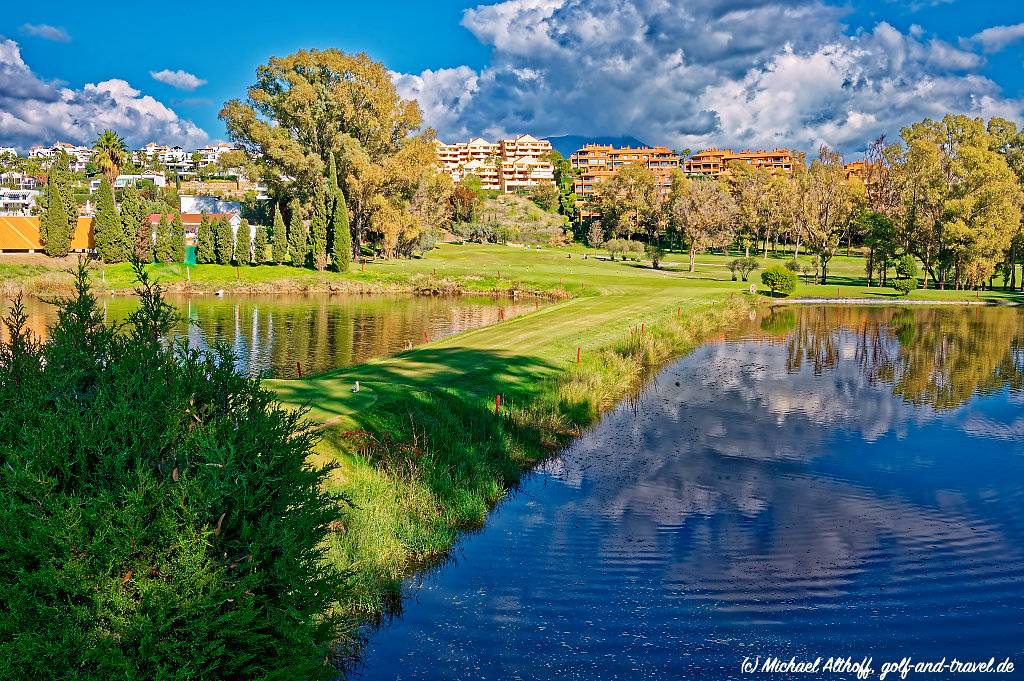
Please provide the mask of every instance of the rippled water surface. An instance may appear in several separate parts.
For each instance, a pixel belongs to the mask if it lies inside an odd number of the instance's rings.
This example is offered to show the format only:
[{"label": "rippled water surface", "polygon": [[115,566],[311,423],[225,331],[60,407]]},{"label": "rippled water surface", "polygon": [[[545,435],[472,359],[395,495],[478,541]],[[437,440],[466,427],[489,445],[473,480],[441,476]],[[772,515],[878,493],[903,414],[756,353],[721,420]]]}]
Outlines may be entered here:
[{"label": "rippled water surface", "polygon": [[[462,331],[491,324],[535,309],[538,303],[476,296],[437,298],[418,296],[276,295],[272,296],[234,296],[168,297],[183,318],[176,332],[187,336],[192,347],[208,349],[215,343],[225,343],[234,351],[239,369],[253,376],[295,377],[300,370],[306,375],[358,363],[377,356],[392,354],[428,339],[433,340]],[[56,307],[35,298],[25,300],[30,328],[43,338],[56,317]],[[101,298],[100,304],[110,322],[122,321],[138,304],[132,297]],[[0,337],[6,338],[6,329],[0,329]]]},{"label": "rippled water surface", "polygon": [[408,582],[403,612],[370,636],[357,679],[588,679],[739,678],[744,656],[874,656],[876,675],[883,659],[1015,658],[1020,677],[1024,651],[1024,314],[1013,309],[907,308],[779,309],[744,326],[725,341],[709,344],[662,372],[636,401],[619,408],[529,479],[492,515],[483,531],[463,538],[448,564]]}]

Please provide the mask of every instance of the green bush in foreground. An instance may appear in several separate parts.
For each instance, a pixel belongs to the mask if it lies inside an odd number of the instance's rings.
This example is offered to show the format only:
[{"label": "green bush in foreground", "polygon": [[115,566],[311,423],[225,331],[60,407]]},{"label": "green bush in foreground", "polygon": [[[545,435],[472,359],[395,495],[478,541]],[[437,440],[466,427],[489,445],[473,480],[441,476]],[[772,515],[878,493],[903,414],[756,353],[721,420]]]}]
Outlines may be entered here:
[{"label": "green bush in foreground", "polygon": [[772,265],[763,271],[760,276],[762,283],[770,289],[773,294],[778,293],[788,296],[796,289],[797,283],[797,277],[794,272],[784,267],[777,265]]},{"label": "green bush in foreground", "polygon": [[141,306],[122,327],[107,327],[89,287],[84,263],[79,266],[75,297],[63,302],[47,343],[32,339],[19,301],[6,321],[10,341],[0,345],[0,497],[3,529],[0,539],[0,679],[309,679],[333,677],[335,671],[326,663],[337,623],[327,612],[339,595],[340,576],[324,564],[321,542],[337,508],[319,487],[325,472],[310,469],[305,462],[316,438],[302,428],[301,413],[283,410],[257,380],[236,374],[230,353],[202,354],[166,340],[175,314],[139,266]]},{"label": "green bush in foreground", "polygon": [[892,283],[893,288],[899,293],[904,296],[909,295],[910,292],[917,289],[918,285],[916,277],[912,277],[908,278],[904,278],[898,279]]}]

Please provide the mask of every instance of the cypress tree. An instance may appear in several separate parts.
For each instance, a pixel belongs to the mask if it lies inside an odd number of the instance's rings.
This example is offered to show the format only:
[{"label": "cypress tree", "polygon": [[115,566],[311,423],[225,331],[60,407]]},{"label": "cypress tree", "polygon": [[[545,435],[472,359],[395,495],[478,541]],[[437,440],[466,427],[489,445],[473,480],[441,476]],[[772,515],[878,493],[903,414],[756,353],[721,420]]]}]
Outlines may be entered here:
[{"label": "cypress tree", "polygon": [[327,191],[329,196],[335,192],[340,186],[334,153],[331,151],[328,158],[328,180]]},{"label": "cypress tree", "polygon": [[281,203],[279,201],[275,208],[275,213],[273,225],[272,246],[272,259],[276,264],[280,265],[287,259],[288,253],[288,241],[286,228],[282,213]]},{"label": "cypress tree", "polygon": [[242,219],[236,235],[235,244],[235,259],[238,265],[248,265],[251,260],[251,249],[250,226],[247,219]]},{"label": "cypress tree", "polygon": [[128,259],[130,251],[120,217],[115,206],[112,189],[108,180],[104,176],[97,192],[96,216],[94,222],[95,242],[97,253],[102,260],[107,263],[115,263],[122,262]]},{"label": "cypress tree", "polygon": [[[267,239],[267,227],[257,224],[253,240],[253,256],[250,264],[254,266],[261,265],[265,262],[266,257]],[[283,230],[283,222],[282,227]]]},{"label": "cypress tree", "polygon": [[59,187],[59,174],[52,173],[48,176],[45,194],[47,199],[46,208],[40,219],[40,236],[45,246],[45,251],[49,256],[60,257],[67,255],[70,249],[71,231],[69,227],[70,222],[68,211]]},{"label": "cypress tree", "polygon": [[217,264],[230,264],[232,259],[233,245],[233,237],[231,225],[226,216],[221,216],[214,222],[215,230],[215,256]]},{"label": "cypress tree", "polygon": [[298,201],[293,199],[290,205],[291,216],[288,233],[289,239],[289,251],[292,265],[296,267],[304,267],[306,263],[308,251],[307,234],[307,229],[302,219],[300,205]]},{"label": "cypress tree", "polygon": [[184,236],[184,227],[180,212],[176,212],[171,222],[171,228],[168,236],[171,247],[170,251],[172,258],[172,262],[183,262],[185,259],[185,254],[186,250]]},{"label": "cypress tree", "polygon": [[327,256],[327,245],[328,227],[326,197],[323,191],[316,191],[313,196],[312,215],[310,230],[311,243],[310,244],[313,263],[316,270],[321,271],[326,270]]},{"label": "cypress tree", "polygon": [[168,263],[173,261],[173,256],[171,240],[171,231],[172,229],[165,213],[161,215],[156,231],[155,258],[157,262]]},{"label": "cypress tree", "polygon": [[135,256],[145,263],[153,257],[154,243],[152,227],[146,218],[145,209],[135,187],[129,183],[120,191],[120,215],[126,239],[133,244]]},{"label": "cypress tree", "polygon": [[347,207],[344,193],[338,188],[335,192],[332,219],[333,246],[332,257],[335,270],[339,272],[348,271],[352,252],[351,237]]},{"label": "cypress tree", "polygon": [[201,264],[207,264],[215,262],[216,258],[214,239],[213,227],[207,215],[203,213],[197,233],[196,263]]}]

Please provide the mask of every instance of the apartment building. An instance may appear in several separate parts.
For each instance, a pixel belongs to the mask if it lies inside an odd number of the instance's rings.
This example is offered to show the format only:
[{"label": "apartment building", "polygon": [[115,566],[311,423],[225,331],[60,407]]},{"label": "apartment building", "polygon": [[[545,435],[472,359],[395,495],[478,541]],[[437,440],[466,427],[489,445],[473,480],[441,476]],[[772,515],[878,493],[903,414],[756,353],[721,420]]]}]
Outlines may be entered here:
[{"label": "apartment building", "polygon": [[69,165],[72,172],[84,172],[94,152],[90,147],[78,146],[62,142],[57,142],[49,147],[38,145],[30,148],[28,157],[49,160],[56,158],[58,154],[63,153],[69,157]]},{"label": "apartment building", "polygon": [[667,198],[672,182],[672,173],[680,164],[680,156],[666,146],[644,147],[614,147],[610,145],[588,144],[569,156],[572,167],[578,171],[574,190],[581,204],[593,195],[597,185],[623,167],[633,165],[641,165],[650,168],[655,176],[659,195],[662,199]]},{"label": "apartment building", "polygon": [[527,135],[521,135],[513,139],[508,139],[493,143],[481,138],[475,138],[467,142],[450,144],[437,141],[437,153],[442,170],[450,175],[457,182],[469,175],[479,176],[482,189],[509,193],[543,184],[554,184],[554,169],[548,158],[552,150],[550,142]]},{"label": "apartment building", "polygon": [[769,151],[761,150],[756,151],[748,150],[737,152],[730,149],[717,149],[713,148],[700,151],[684,161],[682,165],[685,173],[689,176],[703,175],[713,177],[717,177],[728,171],[729,163],[740,162],[755,166],[765,167],[787,173],[792,172],[792,156],[788,150],[778,149]]},{"label": "apartment building", "polygon": [[169,170],[180,174],[187,174],[195,170],[190,154],[181,147],[156,144],[155,142],[150,142],[135,153],[136,160],[140,163],[156,161]]},{"label": "apartment building", "polygon": [[35,208],[40,191],[32,189],[17,189],[4,187],[0,187],[0,215],[9,216],[31,216]]},{"label": "apartment building", "polygon": [[199,155],[197,166],[202,167],[216,164],[222,155],[236,149],[230,144],[222,142],[217,144],[199,148],[195,153]]},{"label": "apartment building", "polygon": [[40,183],[37,177],[16,171],[7,171],[0,174],[0,186],[12,189],[33,190],[38,188]]}]

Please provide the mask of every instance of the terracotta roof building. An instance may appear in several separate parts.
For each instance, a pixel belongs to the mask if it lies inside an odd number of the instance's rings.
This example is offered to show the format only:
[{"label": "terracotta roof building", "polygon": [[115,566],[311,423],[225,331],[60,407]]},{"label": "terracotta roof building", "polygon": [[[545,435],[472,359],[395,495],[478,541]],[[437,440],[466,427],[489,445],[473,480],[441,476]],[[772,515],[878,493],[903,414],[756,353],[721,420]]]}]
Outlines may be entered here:
[{"label": "terracotta roof building", "polygon": [[574,189],[580,204],[593,195],[597,184],[624,166],[633,165],[642,165],[651,169],[655,176],[659,194],[663,199],[667,197],[671,188],[673,171],[680,166],[680,155],[664,146],[646,147],[614,147],[610,145],[588,144],[570,155],[571,166],[578,171]]},{"label": "terracotta roof building", "polygon": [[788,173],[792,172],[792,157],[790,151],[783,149],[777,149],[769,151],[760,150],[756,151],[746,150],[738,152],[731,150],[716,149],[712,148],[700,151],[684,161],[682,165],[685,173],[689,176],[703,175],[713,177],[717,177],[726,172],[730,163],[741,162],[756,166],[766,167]]}]

